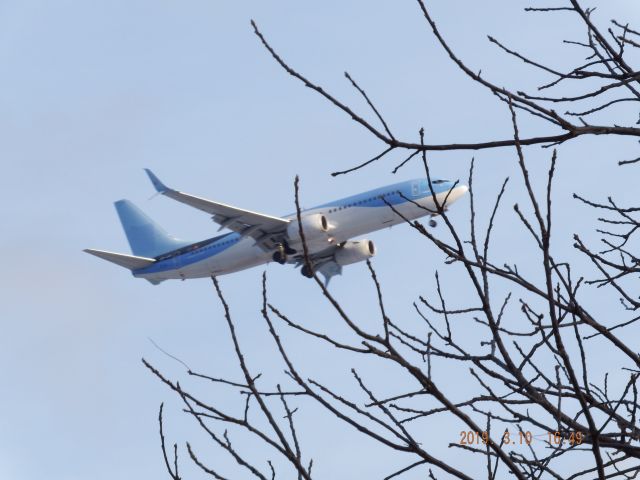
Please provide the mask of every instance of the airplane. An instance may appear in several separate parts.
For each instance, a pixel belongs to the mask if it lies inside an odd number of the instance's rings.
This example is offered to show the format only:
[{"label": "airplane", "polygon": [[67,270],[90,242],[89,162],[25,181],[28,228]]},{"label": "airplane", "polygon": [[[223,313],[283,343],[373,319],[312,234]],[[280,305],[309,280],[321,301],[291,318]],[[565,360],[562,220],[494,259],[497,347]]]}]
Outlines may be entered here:
[{"label": "airplane", "polygon": [[[341,274],[344,266],[367,260],[376,254],[376,248],[372,240],[352,238],[426,216],[436,216],[438,211],[434,196],[441,207],[447,208],[467,192],[468,186],[447,180],[419,178],[398,183],[326,203],[301,212],[301,221],[311,267],[307,266],[296,213],[277,217],[242,209],[172,189],[163,184],[151,170],[144,169],[157,193],[205,212],[219,225],[219,231],[226,228],[232,231],[197,242],[182,241],[170,235],[127,199],[115,202],[116,210],[132,251],[133,255],[90,249],[84,251],[130,270],[134,277],[145,279],[155,285],[169,279],[186,279],[210,277],[232,273],[272,261],[299,267],[302,275],[309,278],[314,277],[314,271],[323,274],[327,286],[332,277]],[[430,225],[435,227],[435,221],[431,218]]]}]

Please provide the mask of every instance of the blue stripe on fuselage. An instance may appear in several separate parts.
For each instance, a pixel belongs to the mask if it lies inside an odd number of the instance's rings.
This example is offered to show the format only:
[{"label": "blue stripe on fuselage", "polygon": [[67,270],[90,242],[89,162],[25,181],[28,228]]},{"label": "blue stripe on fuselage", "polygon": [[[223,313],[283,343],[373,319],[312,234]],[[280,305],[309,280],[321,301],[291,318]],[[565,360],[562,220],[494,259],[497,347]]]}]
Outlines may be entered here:
[{"label": "blue stripe on fuselage", "polygon": [[[427,197],[433,195],[426,178],[418,178],[379,188],[307,209],[302,213],[320,209],[335,209],[351,207],[386,207],[388,203],[392,205],[397,205]],[[191,264],[205,260],[218,254],[238,243],[242,238],[240,234],[233,232],[200,242],[195,243],[183,248],[158,256],[155,263],[144,268],[133,271],[134,275],[150,274],[179,269]],[[433,191],[437,194],[447,191],[454,187],[454,182],[439,180],[432,180]],[[294,217],[295,213],[285,217]]]},{"label": "blue stripe on fuselage", "polygon": [[133,275],[155,273],[179,269],[191,264],[205,260],[237,244],[241,237],[239,233],[234,232],[225,234],[215,238],[193,244],[179,250],[156,257],[156,262],[144,268],[133,271]]}]

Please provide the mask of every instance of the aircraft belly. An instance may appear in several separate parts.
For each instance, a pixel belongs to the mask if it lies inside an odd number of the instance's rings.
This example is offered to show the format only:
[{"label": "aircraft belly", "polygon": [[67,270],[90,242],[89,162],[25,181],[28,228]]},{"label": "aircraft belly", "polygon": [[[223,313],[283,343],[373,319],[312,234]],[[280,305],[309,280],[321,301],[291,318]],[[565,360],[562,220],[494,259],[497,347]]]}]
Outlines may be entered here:
[{"label": "aircraft belly", "polygon": [[199,261],[177,268],[160,272],[139,275],[140,278],[144,278],[155,281],[160,281],[170,279],[202,278],[230,273],[246,269],[258,265],[267,263],[271,257],[271,253],[264,251],[256,245],[254,239],[243,239],[235,245],[217,254]]},{"label": "aircraft belly", "polygon": [[406,220],[414,220],[423,216],[431,214],[422,207],[429,208],[429,204],[425,203],[423,199],[417,201],[418,205],[412,203],[408,203],[401,205],[396,209],[402,216],[396,214],[397,220],[398,220],[396,224],[404,222],[406,218]]},{"label": "aircraft belly", "polygon": [[252,238],[241,240],[237,245],[211,258],[208,267],[208,275],[215,274],[224,274],[238,271],[262,264],[267,263],[271,257],[271,253],[263,250],[257,246]]}]

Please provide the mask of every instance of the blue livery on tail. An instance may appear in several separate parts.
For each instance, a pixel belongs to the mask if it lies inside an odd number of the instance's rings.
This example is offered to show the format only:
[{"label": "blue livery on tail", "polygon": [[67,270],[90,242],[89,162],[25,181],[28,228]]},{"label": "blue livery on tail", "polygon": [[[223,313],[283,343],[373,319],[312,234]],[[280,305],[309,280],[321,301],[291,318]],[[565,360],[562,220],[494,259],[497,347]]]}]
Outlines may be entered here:
[{"label": "blue livery on tail", "polygon": [[[467,186],[446,180],[414,179],[380,188],[321,205],[301,212],[301,227],[295,213],[281,217],[276,217],[242,209],[178,191],[165,186],[152,171],[145,169],[154,187],[158,193],[208,213],[221,228],[232,232],[197,242],[182,241],[170,235],[128,200],[116,201],[115,206],[133,255],[90,249],[86,252],[131,270],[133,275],[157,284],[165,280],[209,277],[230,273],[273,261],[282,264],[294,264],[305,277],[312,277],[315,270],[323,275],[327,284],[332,277],[341,273],[344,266],[366,260],[376,254],[375,244],[369,239],[352,240],[353,238],[425,216],[436,216],[438,205],[447,208],[469,190]],[[303,231],[312,267],[308,267],[304,260],[300,226]]]}]

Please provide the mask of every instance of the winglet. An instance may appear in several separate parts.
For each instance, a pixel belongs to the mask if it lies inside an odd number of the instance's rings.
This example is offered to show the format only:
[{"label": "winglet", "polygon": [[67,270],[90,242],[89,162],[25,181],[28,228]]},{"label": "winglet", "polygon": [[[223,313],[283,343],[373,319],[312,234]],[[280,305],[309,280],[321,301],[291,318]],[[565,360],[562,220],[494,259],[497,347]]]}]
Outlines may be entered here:
[{"label": "winglet", "polygon": [[163,193],[169,190],[171,190],[165,185],[164,185],[152,171],[146,168],[144,169],[148,176],[154,187],[158,193]]}]

